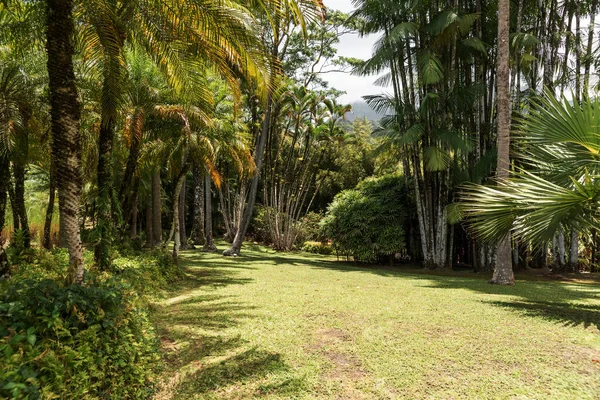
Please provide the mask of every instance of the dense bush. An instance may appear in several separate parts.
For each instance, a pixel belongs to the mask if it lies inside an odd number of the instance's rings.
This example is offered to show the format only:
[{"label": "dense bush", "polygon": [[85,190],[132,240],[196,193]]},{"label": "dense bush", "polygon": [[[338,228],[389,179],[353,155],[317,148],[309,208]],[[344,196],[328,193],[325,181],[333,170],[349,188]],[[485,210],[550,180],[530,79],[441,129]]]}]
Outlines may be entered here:
[{"label": "dense bush", "polygon": [[329,255],[333,254],[334,250],[332,246],[328,244],[324,244],[319,242],[307,241],[300,250],[314,254]]},{"label": "dense bush", "polygon": [[330,205],[321,225],[324,234],[332,240],[334,248],[338,254],[350,255],[357,261],[370,262],[377,261],[394,254],[402,251],[405,245],[404,238],[405,234],[404,227],[408,194],[403,177],[396,175],[388,175],[380,178],[371,178],[359,183],[355,189],[344,191],[338,194]]},{"label": "dense bush", "polygon": [[[149,398],[153,387],[152,381],[159,357],[155,331],[146,311],[145,294],[156,293],[180,274],[169,256],[163,253],[141,254],[115,258],[111,272],[92,272],[86,276],[85,285],[64,285],[61,278],[65,274],[68,256],[63,249],[50,252],[39,251],[32,260],[17,265],[12,278],[0,286],[0,398],[60,399],[122,398],[120,399]],[[86,252],[86,259],[92,255]]]}]

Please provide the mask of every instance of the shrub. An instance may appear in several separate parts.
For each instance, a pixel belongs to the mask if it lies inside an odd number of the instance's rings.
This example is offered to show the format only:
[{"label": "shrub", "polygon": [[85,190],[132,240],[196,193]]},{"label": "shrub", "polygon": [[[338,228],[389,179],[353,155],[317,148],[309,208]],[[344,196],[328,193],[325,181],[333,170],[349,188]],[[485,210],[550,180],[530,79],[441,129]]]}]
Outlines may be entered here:
[{"label": "shrub", "polygon": [[12,285],[0,296],[0,350],[2,357],[0,372],[0,397],[21,398],[68,398],[75,399],[98,398],[146,398],[151,388],[153,366],[158,360],[156,340],[154,330],[138,297],[127,284],[113,280],[102,282],[90,282],[85,286],[75,285],[63,286],[49,279],[40,281],[24,280]]},{"label": "shrub", "polygon": [[120,256],[113,260],[112,271],[118,278],[127,282],[136,289],[138,293],[147,293],[155,295],[162,289],[166,287],[181,276],[181,271],[174,262],[171,254],[157,250],[151,253],[141,252],[135,255],[130,255],[126,257]]},{"label": "shrub", "polygon": [[315,254],[328,255],[332,255],[334,251],[333,247],[331,245],[318,242],[317,242],[307,241],[302,248],[302,251],[311,253]]},{"label": "shrub", "polygon": [[[30,260],[18,260],[14,275],[0,287],[0,398],[60,398],[77,399],[100,398],[147,398],[151,394],[153,377],[159,358],[157,351],[156,335],[146,310],[145,294],[154,296],[181,275],[170,254],[158,251],[151,253],[131,253],[127,258],[117,253],[111,271],[101,272],[91,269],[86,275],[85,286],[62,284],[68,266],[68,252],[64,249],[34,251]],[[85,250],[84,254],[86,265],[93,265],[93,253]]]},{"label": "shrub", "polygon": [[334,249],[341,254],[352,256],[356,261],[371,262],[376,261],[402,251],[405,245],[404,238],[405,204],[408,204],[408,193],[402,177],[397,175],[389,175],[379,178],[371,178],[359,183],[355,189],[343,191],[336,196],[330,205],[321,225],[324,234],[332,240]]},{"label": "shrub", "polygon": [[298,248],[302,248],[305,243],[311,241],[323,241],[327,239],[321,235],[320,222],[324,216],[322,214],[313,212],[309,212],[307,215],[301,218],[298,224],[298,234],[296,240],[296,244]]}]

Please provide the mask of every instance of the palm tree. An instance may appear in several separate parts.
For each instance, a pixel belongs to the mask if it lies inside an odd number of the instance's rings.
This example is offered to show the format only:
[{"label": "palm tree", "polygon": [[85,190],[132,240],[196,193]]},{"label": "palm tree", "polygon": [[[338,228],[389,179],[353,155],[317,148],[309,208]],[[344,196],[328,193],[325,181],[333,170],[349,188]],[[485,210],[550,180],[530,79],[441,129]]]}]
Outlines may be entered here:
[{"label": "palm tree", "polygon": [[139,45],[153,57],[173,87],[179,92],[185,92],[188,83],[194,80],[194,70],[200,62],[207,62],[219,72],[239,95],[238,82],[239,73],[262,86],[268,73],[268,65],[253,26],[253,18],[246,8],[233,1],[226,0],[213,7],[190,0],[148,1],[130,0],[119,4],[107,1],[95,1],[83,2],[83,33],[89,43],[90,53],[101,59],[103,68],[103,82],[101,108],[101,123],[98,141],[98,166],[97,170],[98,188],[98,241],[95,251],[96,261],[101,268],[107,268],[110,263],[109,253],[112,235],[112,184],[111,157],[118,110],[122,91],[124,72],[122,68],[125,42],[129,40]]},{"label": "palm tree", "polygon": [[599,204],[600,200],[600,182],[597,178],[600,171],[600,100],[584,100],[580,106],[564,97],[558,101],[551,92],[546,92],[545,97],[534,100],[531,111],[518,121],[517,137],[520,148],[519,160],[524,167],[511,173],[510,177],[500,180],[496,186],[469,185],[464,189],[462,207],[473,230],[483,239],[490,242],[506,237],[511,233],[518,241],[540,247],[552,240],[555,234],[561,230],[575,229],[589,235],[600,226]]},{"label": "palm tree", "polygon": [[[509,154],[510,150],[510,125],[511,121],[510,96],[510,69],[509,65],[510,59],[509,39],[510,33],[510,0],[498,0],[498,44],[497,93],[498,99],[497,132],[497,148],[498,154],[496,175],[498,180],[508,179],[510,164]],[[496,252],[496,261],[493,276],[489,283],[509,285],[514,284],[514,277],[512,267],[511,245],[510,236],[506,235],[499,240]]]},{"label": "palm tree", "polygon": [[59,197],[59,206],[61,223],[64,228],[64,235],[69,253],[69,280],[80,285],[83,281],[84,268],[83,249],[80,236],[79,213],[82,180],[81,175],[81,148],[79,126],[81,113],[75,81],[73,61],[74,50],[73,41],[74,35],[73,0],[46,0],[46,47],[48,59],[47,64],[49,80],[49,94],[52,140],[52,151],[55,164],[56,178]]}]

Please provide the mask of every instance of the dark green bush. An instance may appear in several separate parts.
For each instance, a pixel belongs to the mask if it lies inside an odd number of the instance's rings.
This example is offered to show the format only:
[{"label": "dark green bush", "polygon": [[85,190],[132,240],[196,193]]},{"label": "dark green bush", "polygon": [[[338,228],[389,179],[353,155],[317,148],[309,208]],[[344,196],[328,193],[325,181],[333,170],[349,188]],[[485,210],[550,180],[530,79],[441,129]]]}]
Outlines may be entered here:
[{"label": "dark green bush", "polygon": [[52,280],[23,280],[7,288],[0,297],[0,397],[19,398],[55,398],[68,399],[105,398],[145,398],[149,396],[152,386],[153,367],[158,360],[156,339],[153,327],[138,297],[127,284],[113,280],[102,282],[87,282],[86,286],[75,285],[63,286]]},{"label": "dark green bush", "polygon": [[408,203],[408,193],[402,177],[397,175],[388,175],[378,178],[372,178],[359,183],[355,189],[344,191],[338,194],[330,205],[321,225],[324,234],[331,239],[335,250],[340,254],[352,256],[356,261],[371,262],[378,261],[402,251],[405,246],[404,238],[405,234],[404,225],[406,212],[405,208]]}]

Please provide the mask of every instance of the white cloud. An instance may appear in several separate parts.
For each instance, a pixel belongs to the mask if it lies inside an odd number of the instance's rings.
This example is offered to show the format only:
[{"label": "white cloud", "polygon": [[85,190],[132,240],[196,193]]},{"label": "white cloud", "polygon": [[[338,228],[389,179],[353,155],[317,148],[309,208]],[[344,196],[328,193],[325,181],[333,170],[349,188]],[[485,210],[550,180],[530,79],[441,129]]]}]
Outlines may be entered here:
[{"label": "white cloud", "polygon": [[[340,102],[349,102],[358,100],[364,95],[378,93],[385,91],[385,88],[378,87],[372,84],[377,78],[374,76],[361,77],[352,75],[348,73],[330,73],[323,77],[329,82],[331,86],[337,89],[346,91],[346,94],[340,98]],[[364,59],[370,58],[373,46],[378,39],[378,35],[370,35],[362,38],[355,34],[342,37],[337,47],[339,56],[350,57]],[[350,0],[324,0],[325,6],[345,12],[350,12],[355,9]]]}]

